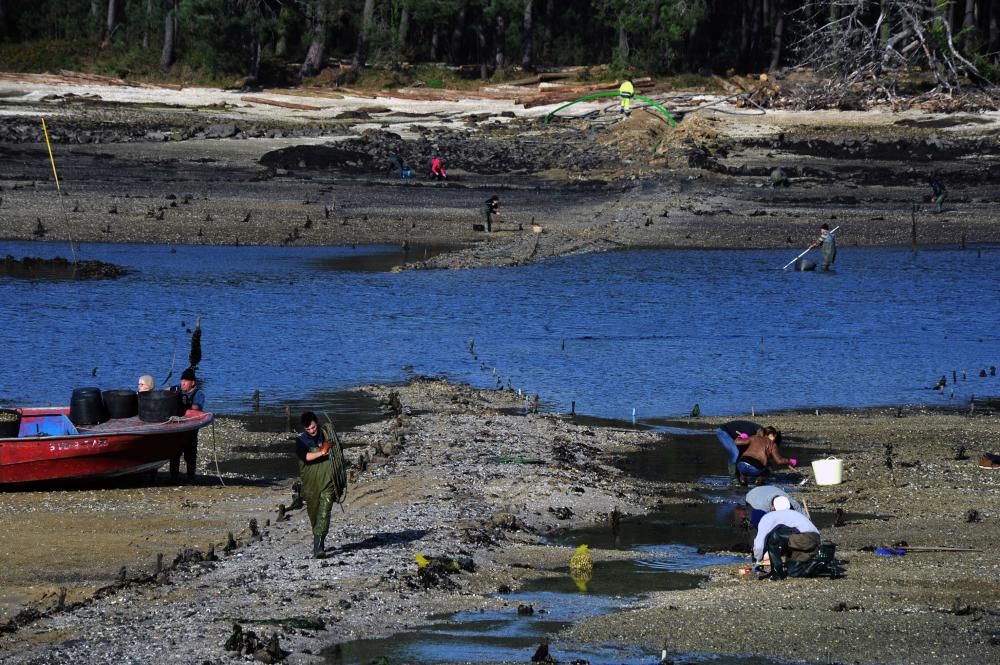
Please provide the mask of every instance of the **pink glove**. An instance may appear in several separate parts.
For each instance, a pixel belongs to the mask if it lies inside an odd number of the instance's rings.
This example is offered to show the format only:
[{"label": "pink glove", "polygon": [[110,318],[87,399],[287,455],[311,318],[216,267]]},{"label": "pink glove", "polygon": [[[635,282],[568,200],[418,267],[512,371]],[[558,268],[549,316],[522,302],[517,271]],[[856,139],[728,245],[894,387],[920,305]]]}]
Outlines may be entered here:
[{"label": "pink glove", "polygon": [[742,433],[742,432],[738,434],[738,438],[741,439],[748,439],[749,437],[750,436],[746,433]]},{"label": "pink glove", "polygon": [[789,464],[792,468],[793,467],[797,466],[798,462],[796,458],[789,458]]}]

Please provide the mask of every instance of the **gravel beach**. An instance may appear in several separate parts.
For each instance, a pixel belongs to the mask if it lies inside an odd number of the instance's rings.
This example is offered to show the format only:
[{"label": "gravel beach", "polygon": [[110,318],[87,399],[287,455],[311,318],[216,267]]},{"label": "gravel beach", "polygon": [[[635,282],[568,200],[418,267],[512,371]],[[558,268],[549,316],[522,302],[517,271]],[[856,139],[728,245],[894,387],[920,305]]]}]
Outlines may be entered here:
[{"label": "gravel beach", "polygon": [[[317,662],[320,650],[355,638],[385,636],[426,623],[429,613],[505,606],[497,590],[566,564],[573,549],[546,545],[546,536],[572,526],[607,522],[612,511],[635,516],[675,503],[705,502],[699,481],[660,483],[639,480],[620,469],[629,452],[671,444],[673,435],[583,423],[566,416],[531,413],[531,405],[510,391],[480,391],[435,380],[417,380],[404,387],[362,387],[385,402],[397,390],[403,413],[345,434],[348,457],[358,464],[343,512],[335,507],[327,560],[311,559],[308,521],[302,509],[277,523],[277,505],[291,503],[291,480],[205,477],[200,485],[175,487],[109,487],[3,493],[0,524],[4,531],[2,660],[9,663],[131,662],[238,662],[224,647],[234,622],[265,637],[277,633],[291,663]],[[577,623],[567,636],[585,642],[638,645],[656,654],[664,646],[684,652],[758,654],[815,662],[890,663],[995,662],[1000,634],[997,540],[1000,523],[1000,486],[994,471],[976,467],[978,456],[996,444],[997,418],[983,406],[974,415],[907,409],[864,410],[826,414],[771,414],[766,420],[782,429],[807,463],[835,450],[844,461],[844,484],[820,487],[809,481],[796,491],[815,510],[861,515],[824,534],[847,562],[844,580],[756,581],[740,576],[737,564],[711,568],[708,580],[693,590],[652,593],[638,608]],[[222,418],[213,435],[203,436],[202,472],[242,450],[258,449],[275,456],[290,454],[290,434],[249,432],[237,421]],[[413,559],[416,554],[472,558],[476,571],[454,574],[455,587],[424,583]],[[890,559],[863,550],[905,540],[912,546],[964,548],[968,551],[927,551]],[[694,419],[684,424],[709,432],[718,420]],[[764,628],[747,630],[747,616],[762,616]],[[632,555],[596,549],[595,560]],[[227,532],[233,533],[237,548],[224,553]],[[543,464],[503,463],[514,458],[543,460]],[[705,454],[723,461],[713,439]],[[199,561],[213,544],[218,561]],[[886,467],[886,444],[892,443],[893,467]],[[253,518],[261,529],[256,538],[247,526]],[[158,574],[156,553],[165,554]]]},{"label": "gravel beach", "polygon": [[[56,85],[0,74],[0,240],[190,244],[331,245],[444,243],[465,248],[409,264],[410,269],[522,265],[556,256],[631,248],[788,248],[791,257],[814,239],[820,221],[840,226],[839,247],[1000,243],[994,208],[1000,199],[1000,113],[774,112],[728,106],[721,97],[665,96],[668,107],[690,111],[676,130],[648,112],[624,120],[584,115],[542,123],[548,108],[528,109],[500,99],[429,102],[266,91],[259,96],[305,101],[319,110],[293,111],[248,101],[235,92],[136,86]],[[359,386],[384,404],[386,419],[345,433],[353,479],[342,511],[335,506],[327,559],[312,560],[309,521],[302,509],[279,522],[279,505],[291,505],[293,477],[216,474],[217,464],[243,459],[284,464],[292,454],[291,433],[254,431],[239,417],[222,417],[201,435],[200,483],[178,486],[132,482],[7,490],[0,494],[0,663],[236,663],[254,657],[225,649],[235,622],[265,638],[276,634],[289,663],[322,662],[321,651],[353,639],[386,636],[428,623],[428,615],[492,607],[516,612],[499,591],[566,565],[573,548],[552,546],[548,538],[570,527],[607,524],[613,511],[633,517],[681,504],[704,505],[719,487],[691,477],[669,482],[644,481],[629,472],[629,455],[676,442],[676,435],[542,412],[511,391],[484,391],[429,378],[401,386]],[[934,410],[909,407],[757,415],[782,430],[805,462],[835,454],[844,460],[844,484],[818,487],[804,463],[796,490],[813,510],[854,516],[824,533],[847,563],[844,579],[759,582],[740,575],[740,565],[713,566],[695,590],[655,592],[623,612],[579,621],[564,633],[574,641],[642,647],[654,659],[662,648],[699,654],[751,654],[818,663],[995,663],[1000,657],[1000,472],[976,467],[981,454],[1000,448],[996,403],[980,401],[975,409]],[[415,554],[472,559],[475,569],[435,579],[417,573]],[[478,232],[482,202],[499,194],[502,213],[494,233]],[[943,213],[932,213],[927,178],[933,172],[950,189]],[[63,189],[57,193],[38,117],[46,116]],[[443,156],[451,178],[436,183],[421,168],[432,152]],[[388,154],[400,154],[418,170],[405,180],[386,167]],[[901,557],[883,557],[866,550],[903,541],[919,549]],[[766,178],[775,165],[786,169],[791,186],[771,188]],[[724,419],[694,418],[674,425],[710,431]],[[629,552],[593,549],[595,561],[637,556]],[[725,462],[710,433],[704,458]],[[391,412],[389,392],[398,391],[403,412]]]}]

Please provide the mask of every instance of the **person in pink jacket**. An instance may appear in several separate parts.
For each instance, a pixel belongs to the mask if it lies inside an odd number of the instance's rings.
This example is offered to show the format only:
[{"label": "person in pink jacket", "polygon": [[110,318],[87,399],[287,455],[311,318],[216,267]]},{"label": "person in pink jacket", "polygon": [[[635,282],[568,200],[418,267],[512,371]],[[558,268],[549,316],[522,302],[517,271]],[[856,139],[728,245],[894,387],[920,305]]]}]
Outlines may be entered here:
[{"label": "person in pink jacket", "polygon": [[431,162],[431,170],[432,176],[440,180],[448,178],[445,170],[444,170],[441,158],[437,156],[433,156]]}]

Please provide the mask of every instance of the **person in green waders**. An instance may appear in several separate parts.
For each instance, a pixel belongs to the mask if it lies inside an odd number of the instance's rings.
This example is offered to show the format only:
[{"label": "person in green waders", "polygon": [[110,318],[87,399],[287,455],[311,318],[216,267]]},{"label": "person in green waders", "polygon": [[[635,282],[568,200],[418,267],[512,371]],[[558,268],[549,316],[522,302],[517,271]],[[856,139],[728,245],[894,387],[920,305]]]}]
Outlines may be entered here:
[{"label": "person in green waders", "polygon": [[836,242],[833,233],[829,228],[829,224],[823,223],[820,228],[820,235],[818,239],[809,246],[809,249],[820,247],[822,254],[821,270],[825,272],[830,270],[832,265],[836,258],[837,251]]},{"label": "person in green waders", "polygon": [[331,455],[333,443],[320,429],[316,415],[308,411],[301,414],[301,423],[305,431],[296,438],[296,454],[298,458],[302,485],[302,495],[305,501],[313,533],[313,558],[323,558],[325,554],[325,541],[329,528],[331,509],[336,497],[334,471]]}]

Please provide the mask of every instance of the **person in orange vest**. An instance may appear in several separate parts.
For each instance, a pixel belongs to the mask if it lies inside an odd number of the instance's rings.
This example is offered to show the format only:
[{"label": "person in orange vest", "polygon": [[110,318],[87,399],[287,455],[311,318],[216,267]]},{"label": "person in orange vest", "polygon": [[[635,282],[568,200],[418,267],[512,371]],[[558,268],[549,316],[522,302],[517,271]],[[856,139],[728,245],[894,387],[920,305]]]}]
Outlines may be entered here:
[{"label": "person in orange vest", "polygon": [[443,167],[441,158],[437,156],[433,156],[431,162],[431,170],[432,176],[439,180],[447,178],[447,174]]},{"label": "person in orange vest", "polygon": [[629,79],[626,79],[621,85],[619,90],[620,102],[621,106],[620,111],[626,116],[630,116],[630,103],[635,94],[633,82]]}]

